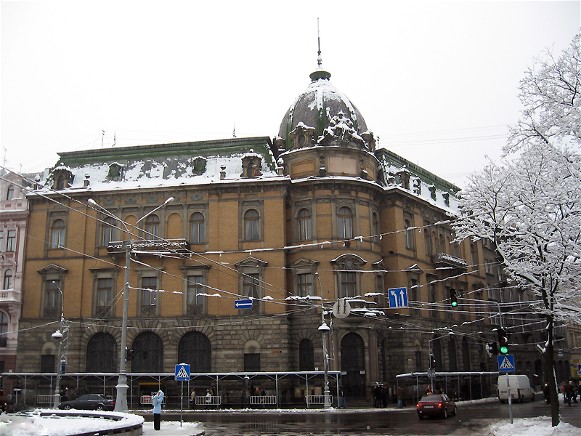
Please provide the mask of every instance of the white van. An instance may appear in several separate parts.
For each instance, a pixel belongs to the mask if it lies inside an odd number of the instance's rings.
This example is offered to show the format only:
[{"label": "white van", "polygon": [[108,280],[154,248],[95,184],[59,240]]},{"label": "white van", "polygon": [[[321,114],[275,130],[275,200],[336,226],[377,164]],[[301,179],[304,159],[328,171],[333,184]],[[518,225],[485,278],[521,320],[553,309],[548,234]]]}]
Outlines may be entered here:
[{"label": "white van", "polygon": [[522,402],[526,400],[534,401],[535,396],[529,380],[528,376],[524,375],[502,375],[498,377],[498,397],[501,402],[508,402],[508,389],[507,384],[509,385],[511,398],[511,402],[519,401]]}]

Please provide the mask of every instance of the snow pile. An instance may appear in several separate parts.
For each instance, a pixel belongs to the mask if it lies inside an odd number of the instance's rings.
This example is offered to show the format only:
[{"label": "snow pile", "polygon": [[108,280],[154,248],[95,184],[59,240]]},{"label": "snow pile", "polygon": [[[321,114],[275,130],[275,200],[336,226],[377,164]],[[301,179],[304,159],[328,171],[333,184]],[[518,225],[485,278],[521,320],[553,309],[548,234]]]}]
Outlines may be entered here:
[{"label": "snow pile", "polygon": [[512,424],[505,422],[498,422],[487,427],[484,434],[498,436],[512,436],[521,435],[550,436],[556,435],[569,436],[577,436],[581,433],[580,429],[567,423],[562,422],[556,427],[551,427],[551,417],[541,417],[521,419],[514,419]]}]

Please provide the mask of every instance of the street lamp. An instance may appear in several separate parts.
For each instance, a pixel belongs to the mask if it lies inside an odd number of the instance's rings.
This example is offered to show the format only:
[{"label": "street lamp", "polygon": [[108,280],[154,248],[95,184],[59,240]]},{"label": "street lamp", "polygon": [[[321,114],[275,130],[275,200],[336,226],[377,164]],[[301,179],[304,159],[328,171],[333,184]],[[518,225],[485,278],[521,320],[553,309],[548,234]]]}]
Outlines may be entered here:
[{"label": "street lamp", "polygon": [[62,376],[62,370],[63,368],[61,350],[62,352],[62,344],[64,336],[62,332],[67,330],[64,330],[64,296],[61,288],[53,281],[60,294],[60,301],[61,305],[59,325],[58,329],[51,335],[53,339],[58,343],[56,358],[56,364],[57,366],[56,371],[57,375],[53,402],[53,406],[55,409],[59,407],[60,401],[60,383]]},{"label": "street lamp", "polygon": [[56,358],[57,370],[57,375],[54,396],[53,406],[55,409],[59,407],[60,401],[60,382],[62,373],[61,354],[61,347],[63,335],[61,331],[62,327],[62,316],[61,318],[59,329],[52,334],[53,339],[58,342],[58,349]]},{"label": "street lamp", "polygon": [[[128,410],[127,401],[127,393],[128,387],[127,383],[126,368],[127,334],[128,302],[128,297],[130,269],[130,256],[132,244],[131,233],[126,223],[92,199],[88,199],[88,203],[92,206],[102,211],[103,213],[121,223],[126,233],[128,239],[125,246],[125,266],[123,296],[122,328],[120,350],[120,358],[118,382],[116,386],[117,392],[114,412],[125,412]],[[136,221],[136,225],[148,216],[165,206],[175,199],[172,197],[168,197],[165,202],[148,213]]]},{"label": "street lamp", "polygon": [[318,329],[322,334],[323,349],[324,367],[324,408],[331,408],[330,396],[328,376],[329,364],[329,358],[327,350],[327,335],[331,328],[327,324],[323,317],[322,323]]}]

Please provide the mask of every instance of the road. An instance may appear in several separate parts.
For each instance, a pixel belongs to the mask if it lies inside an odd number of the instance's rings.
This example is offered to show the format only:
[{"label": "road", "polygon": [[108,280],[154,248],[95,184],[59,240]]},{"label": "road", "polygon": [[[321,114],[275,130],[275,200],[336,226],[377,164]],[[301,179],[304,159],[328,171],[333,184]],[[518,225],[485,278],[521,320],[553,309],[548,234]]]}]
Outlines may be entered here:
[{"label": "road", "polygon": [[[385,409],[355,409],[306,412],[295,412],[289,411],[279,412],[268,410],[262,413],[256,411],[248,413],[241,411],[233,411],[184,413],[184,421],[196,420],[203,423],[206,436],[229,435],[310,435],[314,436],[331,435],[398,435],[403,434],[426,435],[452,435],[481,434],[488,425],[501,420],[509,421],[508,405],[492,401],[469,403],[459,403],[457,416],[445,419],[431,419],[419,420],[413,407],[402,409],[389,408]],[[526,418],[550,415],[549,406],[538,400],[531,403],[513,404],[513,418]],[[581,428],[581,403],[570,406],[561,406],[562,420]],[[166,414],[163,419],[174,419]]]}]

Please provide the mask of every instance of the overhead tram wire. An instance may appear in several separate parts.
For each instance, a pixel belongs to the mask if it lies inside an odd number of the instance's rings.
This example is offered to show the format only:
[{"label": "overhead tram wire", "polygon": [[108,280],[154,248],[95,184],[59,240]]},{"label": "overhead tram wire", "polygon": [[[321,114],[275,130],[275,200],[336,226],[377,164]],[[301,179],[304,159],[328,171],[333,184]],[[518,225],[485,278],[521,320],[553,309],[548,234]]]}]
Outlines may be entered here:
[{"label": "overhead tram wire", "polygon": [[[264,251],[286,250],[290,247],[287,246],[279,248],[272,248],[260,250],[239,250],[215,252],[206,252],[206,255],[196,252],[188,250],[187,254],[198,256],[206,261],[216,265],[230,270],[236,276],[241,273],[231,267],[227,267],[222,263],[206,257],[210,254],[237,253]],[[416,226],[400,230],[382,233],[378,235],[362,236],[351,237],[351,241],[354,241],[379,237],[380,239],[384,236],[405,232],[411,229],[418,230],[424,229],[450,223],[452,220],[446,220],[422,226]],[[35,194],[85,216],[99,221],[103,223],[105,222],[98,217],[94,217],[62,203],[42,193],[35,192]],[[335,241],[326,241],[309,244],[302,244],[295,247],[312,246],[323,246],[329,244],[344,244],[345,240],[339,240]],[[84,203],[69,196],[62,192],[52,190],[54,194],[61,195],[69,200],[86,207]],[[438,282],[443,282],[460,276],[455,276],[438,280]],[[184,258],[184,254],[180,253],[176,253],[178,257]],[[139,235],[131,232],[131,235],[139,239]],[[156,235],[149,235],[156,237],[161,240],[167,240]],[[115,226],[116,229],[123,231],[121,227]],[[473,272],[462,273],[465,274],[472,274]],[[148,233],[144,230],[141,230],[142,233]],[[284,294],[284,290],[278,290]],[[155,269],[154,267],[150,265],[151,268]],[[108,222],[104,224],[110,225]],[[426,285],[419,285],[420,287]]]}]

